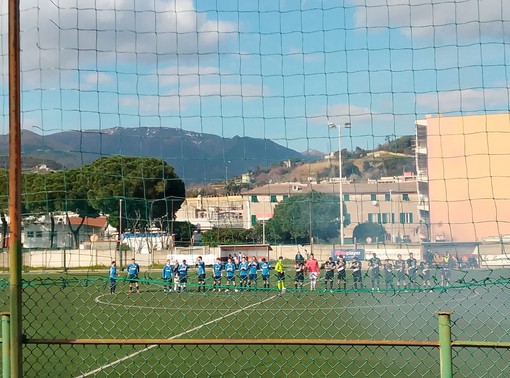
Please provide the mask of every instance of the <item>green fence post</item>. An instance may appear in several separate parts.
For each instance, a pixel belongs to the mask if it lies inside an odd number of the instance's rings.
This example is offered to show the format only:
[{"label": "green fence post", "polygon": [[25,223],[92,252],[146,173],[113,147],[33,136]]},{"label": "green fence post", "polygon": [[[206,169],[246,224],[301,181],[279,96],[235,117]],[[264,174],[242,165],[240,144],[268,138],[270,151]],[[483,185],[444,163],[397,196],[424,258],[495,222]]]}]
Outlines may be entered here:
[{"label": "green fence post", "polygon": [[2,334],[2,366],[3,378],[10,378],[10,313],[6,312],[1,312]]},{"label": "green fence post", "polygon": [[439,335],[440,366],[440,378],[453,378],[452,352],[451,331],[451,312],[437,312],[438,317]]}]

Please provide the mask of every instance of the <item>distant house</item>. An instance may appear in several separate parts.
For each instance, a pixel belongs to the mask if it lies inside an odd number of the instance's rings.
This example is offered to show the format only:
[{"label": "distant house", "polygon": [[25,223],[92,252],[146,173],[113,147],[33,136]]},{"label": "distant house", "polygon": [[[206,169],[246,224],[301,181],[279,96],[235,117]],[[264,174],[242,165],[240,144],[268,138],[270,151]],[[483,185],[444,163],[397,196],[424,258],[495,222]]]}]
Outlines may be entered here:
[{"label": "distant house", "polygon": [[[73,245],[73,236],[69,228],[69,224],[76,229],[83,219],[73,214],[69,216],[69,222],[65,214],[54,215],[54,220],[55,224],[53,234],[53,244],[51,241],[51,220],[49,215],[35,216],[26,217],[23,221],[22,243],[24,248],[42,248],[46,249],[71,248]],[[79,233],[79,244],[88,241],[92,235],[96,235],[100,238],[104,238],[110,230],[105,216],[94,218],[85,218]]]}]

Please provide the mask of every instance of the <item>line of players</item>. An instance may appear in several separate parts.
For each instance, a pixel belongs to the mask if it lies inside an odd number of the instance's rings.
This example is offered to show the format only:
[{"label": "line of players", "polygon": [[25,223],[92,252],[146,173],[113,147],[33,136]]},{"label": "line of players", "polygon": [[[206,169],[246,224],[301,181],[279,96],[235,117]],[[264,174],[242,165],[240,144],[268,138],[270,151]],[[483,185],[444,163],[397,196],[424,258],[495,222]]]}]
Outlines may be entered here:
[{"label": "line of players", "polygon": [[[432,276],[430,263],[424,261],[419,264],[411,252],[407,260],[403,260],[400,253],[395,261],[386,259],[384,263],[374,253],[368,261],[372,290],[380,290],[381,279],[385,281],[385,289],[408,289],[420,287],[420,281],[422,289],[432,289]],[[213,275],[213,291],[221,291],[222,285],[222,272],[226,271],[226,292],[232,288],[236,292],[248,289],[257,289],[258,274],[260,270],[264,289],[270,289],[270,276],[271,264],[264,257],[259,263],[255,256],[250,259],[245,256],[237,266],[231,257],[224,265],[218,257],[212,267]],[[185,260],[180,264],[176,262],[172,267],[169,259],[162,271],[162,277],[165,282],[165,291],[172,291],[171,284],[173,281],[173,291],[186,290],[189,266]],[[315,291],[320,272],[320,268],[312,253],[309,260],[296,260],[295,269],[294,287],[299,290],[303,288],[306,272],[310,283],[310,289]],[[325,273],[324,288],[333,290],[335,271],[337,278],[337,290],[347,290],[347,261],[341,257],[335,262],[331,256],[324,265]],[[364,288],[363,281],[362,264],[356,256],[351,263],[353,286],[355,290]],[[196,263],[198,278],[198,291],[206,291],[206,268],[201,256]],[[440,268],[441,286],[448,286],[451,273],[451,264],[442,264]],[[283,262],[281,256],[275,268],[278,275],[278,290],[285,291]],[[237,286],[236,271],[238,271],[239,286]]]},{"label": "line of players", "polygon": [[[410,252],[408,260],[403,260],[402,255],[398,254],[395,261],[386,258],[384,265],[374,252],[372,256],[368,261],[368,264],[372,286],[372,290],[380,290],[381,280],[384,280],[386,289],[409,289],[421,287],[423,289],[432,289],[432,278],[431,266],[429,262],[425,261],[418,264],[417,260]],[[338,289],[346,289],[347,284],[346,275],[346,261],[341,257],[335,262],[332,257],[324,264],[325,270],[325,289],[333,290],[334,273],[336,269],[338,273],[337,278]],[[363,288],[362,264],[355,256],[351,265],[354,289]],[[451,264],[446,261],[439,266],[441,286],[449,286],[449,281],[451,274]],[[396,278],[396,287],[394,284]]]},{"label": "line of players", "polygon": [[[225,291],[229,291],[231,287],[236,292],[248,289],[257,288],[258,278],[258,272],[261,271],[262,280],[264,289],[270,289],[270,274],[271,266],[269,262],[263,257],[259,263],[255,257],[252,257],[251,261],[245,256],[237,266],[231,257],[224,265],[218,257],[212,267],[213,275],[213,287],[212,291],[221,291],[222,285],[222,272],[226,271],[226,286]],[[162,270],[162,278],[165,283],[165,292],[171,292],[173,282],[173,291],[179,292],[185,290],[188,280],[188,272],[190,267],[184,259],[180,265],[177,261],[173,266],[169,259]],[[195,265],[197,269],[198,292],[206,291],[206,269],[205,264],[201,256],[199,256]],[[239,271],[239,286],[236,286],[236,271]],[[284,287],[279,278],[278,287],[281,291]],[[280,274],[277,263],[276,271]],[[283,274],[283,263],[281,267]]]},{"label": "line of players", "polygon": [[[419,264],[411,252],[407,260],[403,260],[401,254],[397,255],[397,260],[393,261],[386,259],[384,263],[374,253],[368,261],[372,290],[380,290],[380,283],[383,278],[386,289],[408,289],[420,287],[418,277],[421,281],[421,289],[432,289],[432,276],[430,262],[424,261]],[[250,289],[257,289],[258,277],[258,270],[262,274],[263,289],[270,289],[270,276],[271,264],[264,257],[259,263],[256,257],[252,257],[251,261],[245,256],[237,266],[231,256],[224,265],[218,257],[212,267],[213,273],[213,291],[222,291],[222,271],[226,272],[226,292],[231,288],[235,291]],[[164,292],[177,292],[186,290],[190,265],[184,260],[180,263],[171,264],[171,260],[167,260],[167,264],[162,268],[162,278],[164,282]],[[294,267],[295,271],[294,286],[298,291],[303,288],[306,272],[310,283],[310,289],[315,291],[320,272],[319,265],[312,253],[306,263],[301,255],[297,256]],[[337,275],[337,290],[347,290],[347,261],[341,257],[335,262],[331,256],[324,266],[325,272],[324,289],[333,290],[335,271]],[[353,286],[354,290],[363,288],[362,264],[356,256],[351,263]],[[139,293],[139,284],[138,279],[139,267],[134,260],[128,265],[127,269],[129,284],[129,292],[133,292],[133,285]],[[198,292],[206,290],[206,266],[200,255],[196,263],[198,279]],[[449,286],[452,264],[446,259],[439,267],[441,286]],[[278,277],[278,290],[285,292],[285,275],[282,256],[274,268]],[[110,269],[111,293],[115,293],[116,281],[116,265],[114,260]],[[239,271],[239,286],[236,286],[236,271]],[[393,282],[396,278],[396,288]]]}]

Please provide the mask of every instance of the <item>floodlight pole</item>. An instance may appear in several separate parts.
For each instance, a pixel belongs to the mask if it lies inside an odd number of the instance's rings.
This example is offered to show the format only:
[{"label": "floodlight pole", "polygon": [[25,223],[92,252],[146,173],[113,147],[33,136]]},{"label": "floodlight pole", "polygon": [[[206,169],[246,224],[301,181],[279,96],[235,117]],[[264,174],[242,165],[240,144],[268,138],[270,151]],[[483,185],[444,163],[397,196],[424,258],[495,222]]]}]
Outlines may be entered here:
[{"label": "floodlight pole", "polygon": [[[336,128],[338,133],[338,153],[339,175],[339,204],[340,238],[340,245],[343,246],[344,244],[344,222],[343,199],[343,193],[342,170],[342,158],[341,154],[342,150],[341,143],[341,126],[337,126],[334,122],[329,122],[327,126],[331,129]],[[345,128],[350,128],[351,124],[346,122],[344,125]]]},{"label": "floodlight pole", "polygon": [[120,263],[119,268],[121,272],[123,268],[122,257],[122,236],[121,238],[122,232],[122,204],[123,200],[121,199],[119,199],[119,228],[118,232],[119,236],[118,235],[119,241],[119,260],[120,258],[119,265]]}]

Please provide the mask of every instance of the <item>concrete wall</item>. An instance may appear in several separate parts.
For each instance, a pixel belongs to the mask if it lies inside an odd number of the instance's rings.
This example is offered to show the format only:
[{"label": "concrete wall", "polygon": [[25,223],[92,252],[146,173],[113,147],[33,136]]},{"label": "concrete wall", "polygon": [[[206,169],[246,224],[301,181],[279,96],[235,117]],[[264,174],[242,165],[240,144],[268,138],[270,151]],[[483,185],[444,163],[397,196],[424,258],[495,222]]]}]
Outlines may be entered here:
[{"label": "concrete wall", "polygon": [[[86,270],[95,267],[102,269],[109,267],[112,260],[119,260],[119,252],[114,249],[109,250],[99,249],[79,249],[75,250],[42,250],[23,252],[23,266],[35,269],[63,269],[64,265],[68,268],[82,268]],[[123,257],[123,266],[127,265],[134,256],[139,266],[146,267],[154,264],[163,265],[170,255],[177,255],[181,258],[188,256],[187,260],[194,262],[197,255],[210,255],[219,256],[219,248],[197,247],[176,248],[172,251],[156,251],[152,254],[136,254],[130,251],[126,252]],[[482,267],[495,266],[493,267],[510,266],[510,244],[501,244],[495,243],[466,248],[460,248],[446,247],[439,251],[432,250],[441,254],[446,251],[455,256],[457,254],[463,255],[473,253],[482,257]],[[334,248],[338,248],[338,245],[317,244],[313,245],[283,245],[271,246],[269,253],[270,260],[275,260],[282,256],[287,260],[293,260],[298,250],[306,258],[313,252],[317,260],[324,262],[330,257]],[[412,251],[417,259],[421,259],[423,249],[418,245],[389,245],[379,244],[381,245],[357,246],[365,249],[367,257],[372,252],[376,252],[380,258],[393,258],[397,253],[401,253],[404,258]],[[9,271],[9,255],[8,250],[0,251],[0,270]],[[345,246],[350,249],[355,246]]]}]

